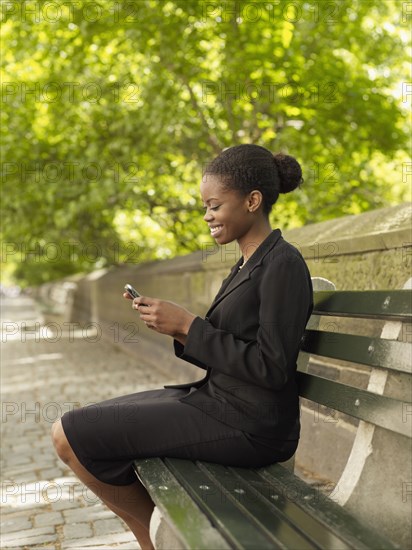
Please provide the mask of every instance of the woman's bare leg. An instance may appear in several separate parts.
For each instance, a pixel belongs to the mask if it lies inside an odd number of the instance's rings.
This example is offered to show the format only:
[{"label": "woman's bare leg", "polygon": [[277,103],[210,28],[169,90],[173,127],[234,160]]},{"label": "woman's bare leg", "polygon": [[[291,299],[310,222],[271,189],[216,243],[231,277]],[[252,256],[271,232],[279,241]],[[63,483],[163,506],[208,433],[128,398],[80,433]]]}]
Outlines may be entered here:
[{"label": "woman's bare leg", "polygon": [[125,486],[116,486],[104,483],[100,481],[89,473],[79,461],[70,446],[65,434],[60,420],[53,424],[52,431],[53,442],[58,455],[72,470],[83,483],[88,487],[115,513],[127,524],[136,537],[143,550],[153,550],[154,548],[149,536],[149,527],[151,515],[155,505],[144,487],[137,478],[135,483]]}]

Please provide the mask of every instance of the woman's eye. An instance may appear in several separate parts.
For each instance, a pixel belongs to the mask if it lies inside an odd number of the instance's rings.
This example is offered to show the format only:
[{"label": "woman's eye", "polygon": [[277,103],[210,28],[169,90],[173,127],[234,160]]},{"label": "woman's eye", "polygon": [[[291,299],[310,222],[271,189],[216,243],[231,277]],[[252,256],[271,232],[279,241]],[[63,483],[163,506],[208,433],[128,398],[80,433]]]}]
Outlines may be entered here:
[{"label": "woman's eye", "polygon": [[[219,204],[218,206],[212,207],[209,208],[214,211],[218,209],[220,206]],[[206,206],[201,207],[204,209],[202,210],[207,210],[208,207]]]}]

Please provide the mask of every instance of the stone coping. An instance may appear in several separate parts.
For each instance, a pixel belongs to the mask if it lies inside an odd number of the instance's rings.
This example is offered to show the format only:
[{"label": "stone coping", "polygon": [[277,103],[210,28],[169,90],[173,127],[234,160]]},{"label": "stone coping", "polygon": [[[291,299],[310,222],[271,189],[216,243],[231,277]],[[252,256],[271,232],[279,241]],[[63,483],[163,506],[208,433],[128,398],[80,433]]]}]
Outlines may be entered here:
[{"label": "stone coping", "polygon": [[[290,230],[282,231],[283,238],[298,248],[305,258],[321,257],[336,256],[412,246],[412,202],[371,211],[357,215],[353,215],[308,225]],[[141,270],[149,274],[172,272],[223,269],[228,269],[242,256],[236,242],[221,246],[212,242],[203,245],[202,250],[168,259],[146,262],[142,264],[122,264],[121,269]],[[107,272],[102,270],[102,275]]]}]

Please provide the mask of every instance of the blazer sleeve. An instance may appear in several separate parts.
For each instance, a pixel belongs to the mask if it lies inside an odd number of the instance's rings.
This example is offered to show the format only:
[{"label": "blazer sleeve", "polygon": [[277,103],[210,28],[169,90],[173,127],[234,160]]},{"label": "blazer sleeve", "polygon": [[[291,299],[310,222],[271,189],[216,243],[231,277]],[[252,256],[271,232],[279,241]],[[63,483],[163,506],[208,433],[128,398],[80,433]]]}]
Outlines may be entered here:
[{"label": "blazer sleeve", "polygon": [[313,307],[312,287],[308,269],[303,259],[297,255],[291,258],[281,254],[267,265],[260,284],[259,326],[255,340],[247,341],[237,335],[213,326],[209,320],[196,317],[193,321],[188,333],[185,345],[175,346],[175,352],[179,357],[203,368],[210,367],[220,372],[255,385],[280,390],[296,372],[296,361],[302,336]]}]

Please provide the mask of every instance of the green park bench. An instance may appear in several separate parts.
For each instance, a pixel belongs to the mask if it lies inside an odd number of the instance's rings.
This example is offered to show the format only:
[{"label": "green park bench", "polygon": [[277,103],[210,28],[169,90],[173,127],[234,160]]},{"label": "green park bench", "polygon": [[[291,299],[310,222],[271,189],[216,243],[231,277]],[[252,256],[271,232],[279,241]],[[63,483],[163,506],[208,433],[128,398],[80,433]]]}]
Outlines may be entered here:
[{"label": "green park bench", "polygon": [[[298,360],[299,387],[302,401],[312,403],[331,416],[343,413],[354,419],[356,433],[350,455],[336,489],[336,495],[329,495],[294,475],[288,463],[272,465],[258,469],[227,467],[207,462],[165,458],[140,459],[135,461],[136,474],[148,490],[156,506],[152,521],[157,523],[156,548],[225,549],[366,549],[378,550],[410,547],[410,501],[412,497],[412,473],[410,467],[412,405],[411,400],[411,348],[407,340],[411,319],[411,278],[402,290],[376,291],[335,291],[331,282],[314,277],[314,310],[306,328]],[[350,383],[327,379],[319,374],[319,364],[336,359],[343,372],[361,370],[368,372],[367,388]],[[363,327],[371,324],[375,326],[373,335],[365,335]],[[324,449],[333,462],[335,448]]]}]

